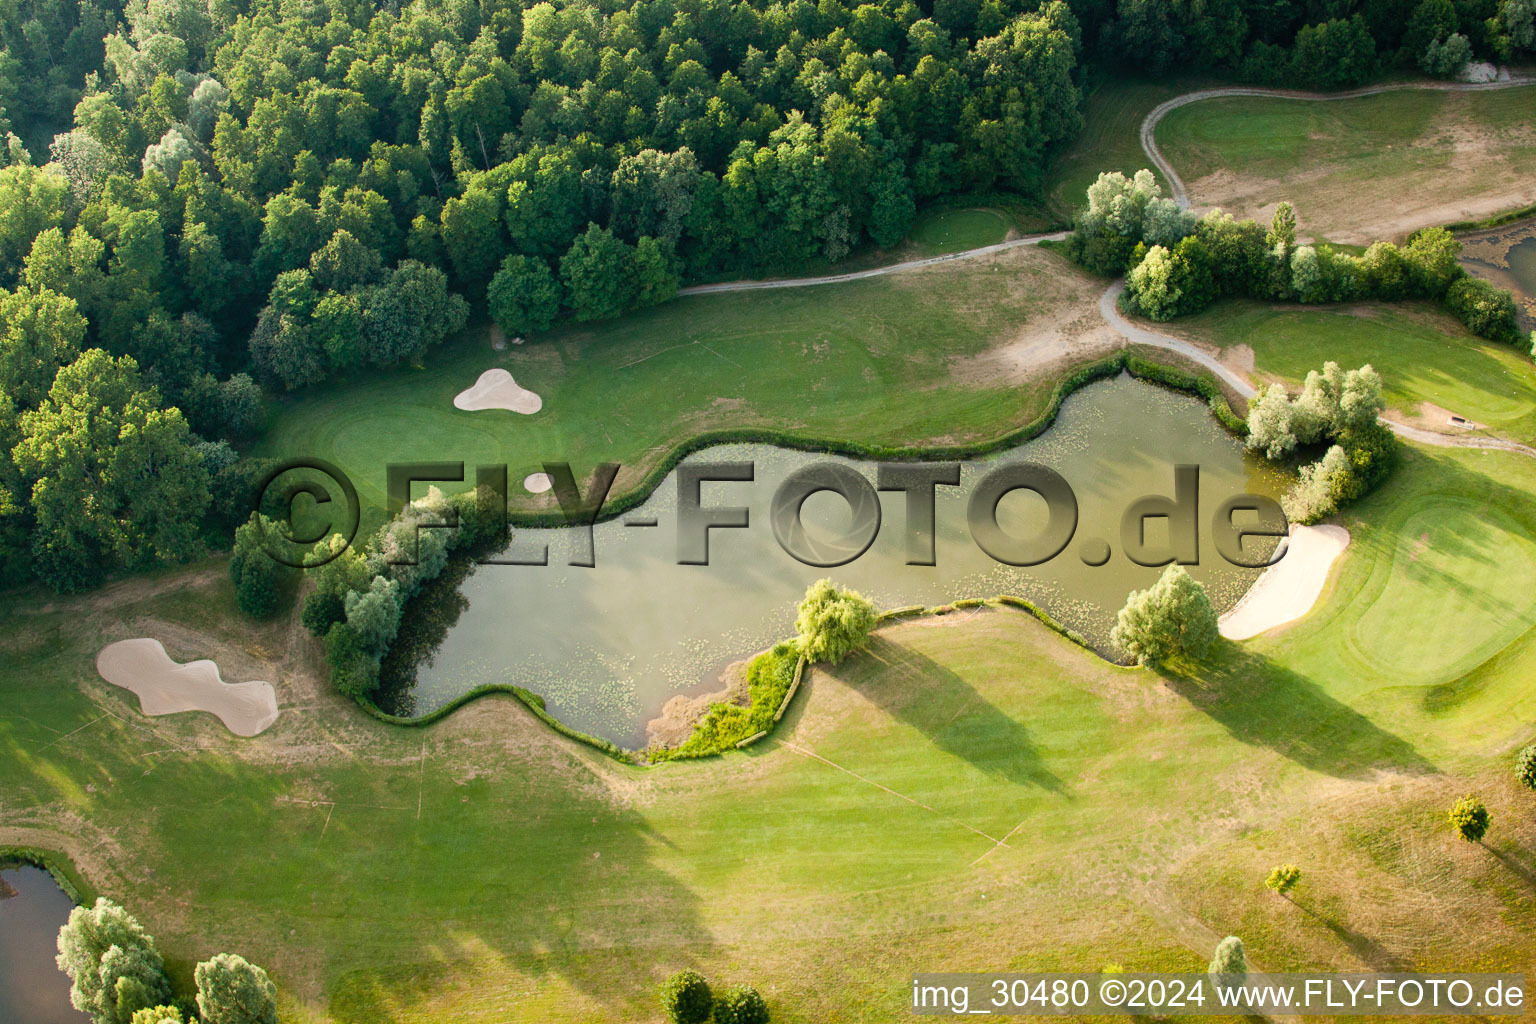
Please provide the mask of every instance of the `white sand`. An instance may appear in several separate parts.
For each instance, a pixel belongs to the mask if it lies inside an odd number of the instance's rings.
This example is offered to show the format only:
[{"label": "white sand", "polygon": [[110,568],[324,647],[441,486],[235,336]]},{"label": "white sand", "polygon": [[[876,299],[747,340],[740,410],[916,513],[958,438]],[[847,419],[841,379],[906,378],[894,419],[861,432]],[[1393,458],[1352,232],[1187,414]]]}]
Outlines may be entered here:
[{"label": "white sand", "polygon": [[545,473],[540,472],[528,475],[523,482],[525,489],[531,493],[543,493],[551,490],[553,485],[551,477]]},{"label": "white sand", "polygon": [[1346,529],[1336,525],[1302,526],[1292,526],[1285,554],[1261,576],[1236,606],[1220,618],[1219,628],[1221,636],[1234,640],[1244,640],[1306,615],[1318,600],[1333,564],[1349,544],[1350,536]]},{"label": "white sand", "polygon": [[154,716],[190,711],[206,711],[215,715],[236,735],[248,737],[262,733],[279,718],[274,686],[264,681],[224,683],[214,661],[203,659],[181,664],[169,657],[159,640],[141,637],[112,643],[100,651],[95,664],[99,673],[109,683],[129,689],[139,697],[143,714]]},{"label": "white sand", "polygon": [[491,409],[502,409],[524,414],[534,414],[542,408],[541,396],[518,385],[508,371],[502,368],[494,368],[484,371],[473,386],[458,394],[453,401],[456,408],[468,411],[477,411]]}]

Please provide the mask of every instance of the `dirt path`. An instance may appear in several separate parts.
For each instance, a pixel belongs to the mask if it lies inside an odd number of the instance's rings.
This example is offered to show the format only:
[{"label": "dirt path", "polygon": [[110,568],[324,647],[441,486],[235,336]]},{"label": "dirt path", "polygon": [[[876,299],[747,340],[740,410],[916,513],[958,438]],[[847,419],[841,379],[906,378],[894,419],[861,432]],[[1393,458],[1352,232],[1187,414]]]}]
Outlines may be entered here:
[{"label": "dirt path", "polygon": [[1512,75],[1506,80],[1482,83],[1430,82],[1407,82],[1373,86],[1341,93],[1322,93],[1294,90],[1251,87],[1232,87],[1201,90],[1175,97],[1157,106],[1144,118],[1140,130],[1140,138],[1143,149],[1168,182],[1173,197],[1181,208],[1189,208],[1190,201],[1185,185],[1170,162],[1159,149],[1155,140],[1155,131],[1159,122],[1171,111],[1203,100],[1228,97],[1268,97],[1315,101],[1344,100],[1409,89],[1424,89],[1447,92],[1488,91],[1530,85],[1536,78],[1525,75]]},{"label": "dirt path", "polygon": [[[1243,398],[1254,398],[1258,390],[1245,378],[1207,351],[1181,339],[1158,333],[1127,321],[1119,312],[1116,303],[1125,286],[1124,280],[1113,283],[1100,299],[1100,313],[1112,328],[1132,342],[1175,352],[1199,364],[1227,383]],[[1412,426],[1382,416],[1382,422],[1400,437],[1430,446],[1505,451],[1536,458],[1536,448],[1504,439],[1449,435]]]},{"label": "dirt path", "polygon": [[[1536,82],[1536,76],[1514,74],[1507,80],[1484,83],[1412,82],[1381,85],[1340,93],[1317,93],[1294,90],[1241,87],[1200,90],[1178,96],[1155,107],[1141,123],[1141,142],[1146,153],[1170,183],[1172,194],[1181,207],[1189,207],[1188,192],[1176,171],[1156,146],[1154,136],[1157,123],[1172,110],[1207,99],[1236,96],[1263,96],[1309,100],[1342,100],[1407,89],[1427,89],[1439,91],[1487,91],[1523,86]],[[680,289],[679,296],[815,286],[886,276],[960,260],[973,259],[1024,246],[1066,239],[1068,231],[1026,236],[983,247],[844,274],[698,285]],[[1207,351],[1188,342],[1131,323],[1120,314],[1116,304],[1125,287],[1123,279],[1112,283],[1099,300],[1099,310],[1104,322],[1129,342],[1175,352],[1203,366],[1245,398],[1257,396],[1257,388],[1245,377]],[[1382,418],[1384,423],[1402,438],[1433,446],[1508,451],[1536,458],[1536,448],[1503,439],[1450,436]]]},{"label": "dirt path", "polygon": [[1041,241],[1063,241],[1070,232],[1062,231],[1053,233],[1030,235],[986,246],[933,257],[907,261],[849,273],[813,277],[739,281],[689,286],[679,289],[678,296],[802,287],[842,283],[889,275],[960,260],[977,258],[1021,247],[1038,245]]}]

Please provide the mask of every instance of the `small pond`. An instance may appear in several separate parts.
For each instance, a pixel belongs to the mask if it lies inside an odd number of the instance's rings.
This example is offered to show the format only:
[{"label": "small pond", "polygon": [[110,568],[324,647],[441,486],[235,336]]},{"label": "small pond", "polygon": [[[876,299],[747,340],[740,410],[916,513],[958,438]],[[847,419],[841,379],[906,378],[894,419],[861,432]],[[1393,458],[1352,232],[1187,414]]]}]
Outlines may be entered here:
[{"label": "small pond", "polygon": [[[677,565],[676,471],[640,508],[594,528],[595,568],[570,567],[570,529],[519,531],[518,552],[549,544],[549,566],[485,565],[450,574],[413,609],[385,703],[398,713],[422,715],[483,684],[516,683],[544,696],[550,712],[565,723],[632,749],[645,745],[645,725],[671,696],[716,691],[724,667],[793,634],[794,606],[809,584],[823,575],[864,592],[885,608],[1007,594],[1028,598],[1105,650],[1114,619],[1128,592],[1151,584],[1162,570],[1134,565],[1119,549],[1121,514],[1144,495],[1173,495],[1176,465],[1200,466],[1200,564],[1191,569],[1221,609],[1231,606],[1260,573],[1227,564],[1215,551],[1209,524],[1221,502],[1240,492],[1279,496],[1285,481],[1222,429],[1202,401],[1124,376],[1090,385],[1066,399],[1052,428],[1021,446],[963,464],[961,486],[938,488],[936,566],[906,565],[906,495],[882,491],[882,526],[872,546],[858,560],[832,569],[802,565],[780,549],[769,523],[770,500],[780,480],[809,463],[833,461],[875,479],[874,463],[753,444],[721,445],[693,454],[687,461],[754,461],[753,482],[704,482],[703,506],[750,506],[751,528],[710,530],[709,566]],[[1044,565],[1022,569],[994,561],[973,542],[966,521],[967,499],[976,480],[1005,460],[1052,466],[1073,487],[1079,507],[1079,527],[1065,551]],[[998,508],[999,524],[1013,536],[1038,535],[1046,505],[1030,491],[1004,496]],[[804,502],[806,532],[841,536],[852,519],[847,502],[825,491]],[[1080,554],[1089,539],[1107,539],[1115,550],[1107,564],[1091,568]],[[1167,537],[1166,520],[1148,520],[1148,541]],[[626,527],[625,521],[654,517],[655,528]]]},{"label": "small pond", "polygon": [[28,865],[0,869],[0,1022],[19,1024],[82,1024],[90,1019],[72,1007],[69,997],[70,981],[55,965],[58,930],[67,922],[73,904],[47,871]]},{"label": "small pond", "polygon": [[1536,327],[1536,218],[1482,232],[1461,236],[1463,247],[1462,262],[1469,272],[1510,290],[1514,295],[1526,328]]}]

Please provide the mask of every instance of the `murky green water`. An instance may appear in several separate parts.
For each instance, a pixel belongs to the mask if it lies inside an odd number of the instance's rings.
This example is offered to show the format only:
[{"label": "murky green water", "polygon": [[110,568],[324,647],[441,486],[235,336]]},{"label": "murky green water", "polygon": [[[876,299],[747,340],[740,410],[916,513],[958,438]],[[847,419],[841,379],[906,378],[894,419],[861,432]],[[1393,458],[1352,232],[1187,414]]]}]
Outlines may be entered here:
[{"label": "murky green water", "polygon": [[90,1019],[72,1007],[69,998],[70,982],[54,963],[58,930],[66,923],[73,905],[47,872],[29,865],[0,870],[0,1022],[23,1024],[82,1024]]},{"label": "murky green water", "polygon": [[1462,264],[1472,273],[1490,280],[1513,293],[1527,327],[1536,324],[1536,218],[1500,228],[1461,237],[1463,248]]},{"label": "murky green water", "polygon": [[[936,566],[907,566],[905,495],[882,493],[883,523],[873,546],[855,562],[834,569],[799,564],[780,548],[767,519],[772,492],[788,473],[813,461],[839,461],[874,479],[874,464],[758,445],[724,445],[692,455],[688,461],[755,461],[755,482],[703,484],[703,505],[749,505],[752,528],[711,530],[709,567],[678,564],[675,472],[639,510],[595,528],[595,568],[570,568],[568,531],[526,531],[518,549],[550,543],[550,567],[481,566],[445,583],[411,624],[411,647],[428,652],[416,666],[414,684],[395,700],[400,713],[423,714],[482,684],[510,681],[542,694],[552,714],[578,728],[630,747],[644,745],[644,726],[672,695],[716,690],[721,668],[793,633],[794,605],[809,584],[823,575],[867,593],[883,608],[1009,593],[1033,600],[1096,643],[1107,645],[1108,633],[1128,592],[1151,584],[1161,570],[1133,565],[1120,551],[1120,520],[1129,503],[1147,494],[1172,496],[1176,464],[1199,465],[1201,563],[1192,570],[1222,609],[1235,602],[1259,573],[1223,562],[1212,544],[1210,524],[1218,505],[1237,492],[1279,495],[1284,483],[1274,471],[1247,455],[1198,400],[1124,377],[1091,385],[1067,399],[1053,428],[1023,446],[963,465],[961,487],[938,489]],[[1079,526],[1066,551],[1048,563],[1028,569],[999,564],[978,548],[966,527],[966,506],[973,483],[1001,461],[1031,461],[1055,468],[1073,486],[1079,506]],[[998,520],[1012,535],[1033,536],[1043,522],[1044,502],[1027,491],[1003,498]],[[824,492],[805,502],[804,521],[838,536],[851,520],[846,502]],[[1088,539],[1109,540],[1115,554],[1101,567],[1088,567],[1079,553]],[[656,528],[626,527],[623,521],[655,516]],[[1151,520],[1148,540],[1166,536],[1165,521]]]}]

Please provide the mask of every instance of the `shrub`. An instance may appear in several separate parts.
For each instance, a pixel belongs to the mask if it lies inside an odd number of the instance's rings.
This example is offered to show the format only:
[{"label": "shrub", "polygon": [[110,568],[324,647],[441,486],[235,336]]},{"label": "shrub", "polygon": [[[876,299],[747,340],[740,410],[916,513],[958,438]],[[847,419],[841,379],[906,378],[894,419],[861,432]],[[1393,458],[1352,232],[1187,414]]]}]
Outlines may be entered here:
[{"label": "shrub", "polygon": [[263,969],[251,964],[237,954],[218,954],[210,960],[197,964],[194,974],[197,990],[197,1007],[202,1024],[277,1024],[276,988]]},{"label": "shrub", "polygon": [[1294,415],[1293,407],[1283,385],[1271,384],[1250,401],[1246,445],[1252,451],[1259,452],[1272,461],[1277,461],[1286,457],[1297,447],[1298,441],[1293,425]]},{"label": "shrub", "polygon": [[1247,975],[1247,966],[1245,950],[1241,939],[1235,936],[1228,936],[1218,944],[1208,968],[1208,974],[1224,976],[1239,980]]},{"label": "shrub", "polygon": [[1288,520],[1303,524],[1313,524],[1333,515],[1338,509],[1348,484],[1350,472],[1350,462],[1348,454],[1342,446],[1333,444],[1319,461],[1301,467],[1298,482],[1292,486],[1282,498],[1282,507]]},{"label": "shrub", "polygon": [[1210,255],[1215,289],[1221,295],[1261,295],[1268,278],[1268,252],[1263,228],[1251,219],[1238,222],[1218,209],[1209,212],[1197,223],[1196,234]]},{"label": "shrub", "polygon": [[356,629],[346,622],[337,622],[331,626],[324,639],[325,657],[330,668],[332,685],[341,693],[355,697],[369,694],[378,687],[380,662],[369,650]]},{"label": "shrub", "polygon": [[168,1005],[161,1005],[153,1007],[143,1008],[134,1013],[129,1024],[185,1024],[185,1020],[179,1008]]},{"label": "shrub", "polygon": [[1115,277],[1125,273],[1139,239],[1120,235],[1106,229],[1087,231],[1080,224],[1066,242],[1066,256],[1092,272],[1111,277]]},{"label": "shrub", "polygon": [[1342,494],[1344,501],[1354,501],[1368,493],[1384,480],[1395,466],[1401,447],[1396,435],[1384,423],[1372,422],[1347,429],[1339,435],[1339,441],[1349,455],[1350,472]]},{"label": "shrub", "polygon": [[714,1024],[768,1024],[770,1017],[766,1003],[756,989],[743,985],[730,989],[717,1000],[714,1006]]},{"label": "shrub", "polygon": [[1458,77],[1466,67],[1472,55],[1472,47],[1468,37],[1460,33],[1452,33],[1443,39],[1430,42],[1418,58],[1418,63],[1421,69],[1431,76],[1448,79]]},{"label": "shrub", "polygon": [[1515,303],[1511,293],[1480,278],[1468,275],[1454,282],[1447,291],[1445,300],[1447,308],[1475,334],[1488,339],[1513,344],[1519,340]]},{"label": "shrub", "polygon": [[1443,227],[1420,229],[1411,236],[1403,252],[1415,293],[1427,297],[1442,298],[1451,284],[1466,273],[1458,261],[1462,245]]},{"label": "shrub", "polygon": [[1302,872],[1296,865],[1287,863],[1276,867],[1272,870],[1265,880],[1265,885],[1277,894],[1285,895],[1298,883]]},{"label": "shrub", "polygon": [[1128,272],[1126,292],[1136,311],[1155,321],[1171,320],[1179,310],[1183,292],[1180,283],[1181,274],[1176,257],[1170,250],[1160,245],[1156,245],[1147,250],[1146,255]]},{"label": "shrub", "polygon": [[1469,795],[1459,799],[1449,812],[1448,821],[1465,842],[1481,842],[1488,830],[1490,822],[1489,812],[1481,800],[1474,796]]},{"label": "shrub", "polygon": [[1169,565],[1152,587],[1130,594],[1111,633],[1111,641],[1143,665],[1160,665],[1177,656],[1199,659],[1204,656],[1217,636],[1217,616],[1203,587],[1179,565]]},{"label": "shrub", "polygon": [[345,607],[343,598],[339,594],[323,591],[315,591],[305,599],[301,614],[301,622],[312,635],[322,637],[330,630],[331,626],[345,619]]},{"label": "shrub", "polygon": [[264,548],[263,539],[266,531],[278,531],[278,525],[258,512],[252,512],[247,522],[236,529],[232,556],[229,569],[239,608],[249,616],[260,618],[270,615],[278,605],[278,587],[288,568],[273,559]]},{"label": "shrub", "polygon": [[713,1000],[710,988],[703,976],[691,969],[686,969],[673,975],[663,983],[660,994],[664,1011],[671,1024],[703,1024],[710,1019],[713,1006]]},{"label": "shrub", "polygon": [[826,661],[835,665],[849,654],[864,647],[878,617],[874,604],[860,593],[834,585],[830,579],[822,579],[811,585],[797,610],[796,627],[801,651],[810,661]]},{"label": "shrub", "polygon": [[1406,297],[1412,292],[1414,284],[1411,269],[1402,251],[1391,242],[1377,241],[1368,248],[1361,261],[1366,292],[1374,297],[1388,301],[1395,301]]},{"label": "shrub", "polygon": [[1530,745],[1522,749],[1517,756],[1516,765],[1516,776],[1522,784],[1531,789],[1536,789],[1536,745]]}]

